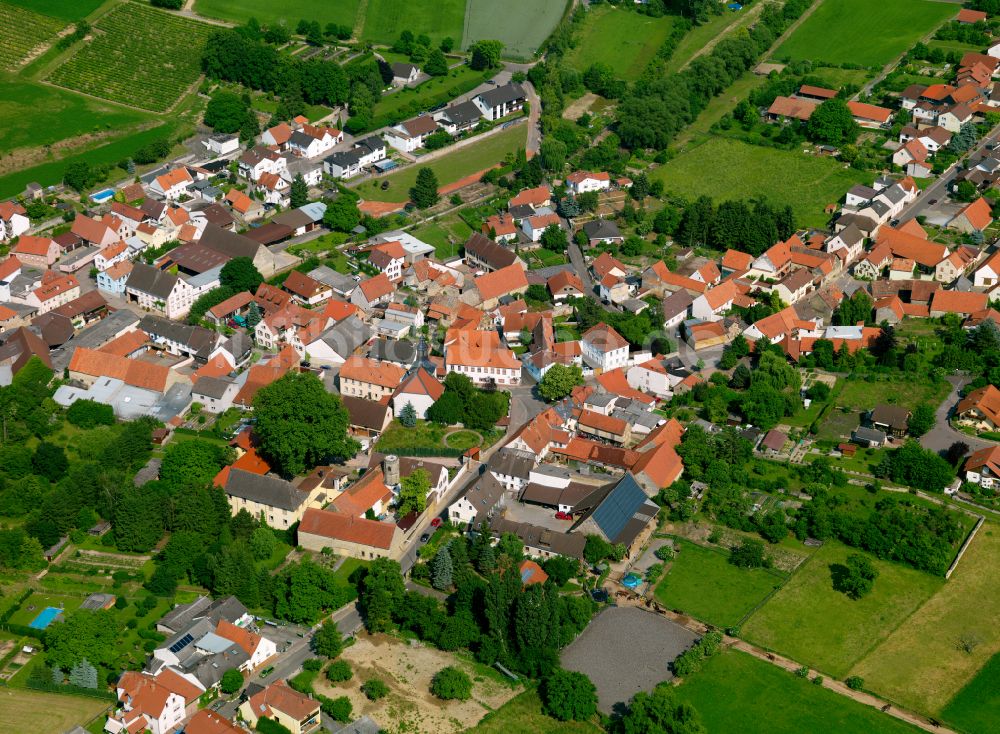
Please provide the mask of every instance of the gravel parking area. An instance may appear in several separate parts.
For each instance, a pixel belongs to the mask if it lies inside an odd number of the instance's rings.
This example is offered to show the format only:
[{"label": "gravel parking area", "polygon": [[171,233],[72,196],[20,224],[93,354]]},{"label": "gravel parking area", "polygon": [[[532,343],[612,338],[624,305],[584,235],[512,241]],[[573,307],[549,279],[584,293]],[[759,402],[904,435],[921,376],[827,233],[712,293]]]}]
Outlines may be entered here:
[{"label": "gravel parking area", "polygon": [[659,683],[673,678],[668,664],[696,641],[698,635],[657,614],[633,607],[609,607],[602,611],[579,637],[562,652],[561,661],[565,669],[578,671],[588,675],[597,688],[599,709],[606,715],[621,711],[635,693],[642,691],[650,691]]}]

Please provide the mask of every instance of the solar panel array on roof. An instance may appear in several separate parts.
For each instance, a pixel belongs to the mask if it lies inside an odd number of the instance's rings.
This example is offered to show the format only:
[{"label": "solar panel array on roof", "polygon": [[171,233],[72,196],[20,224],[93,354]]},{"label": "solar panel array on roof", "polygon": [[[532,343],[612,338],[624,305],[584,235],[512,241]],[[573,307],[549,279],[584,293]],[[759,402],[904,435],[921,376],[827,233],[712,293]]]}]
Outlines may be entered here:
[{"label": "solar panel array on roof", "polygon": [[186,634],[172,645],[169,648],[169,652],[176,653],[185,647],[192,642],[194,638],[191,634]]},{"label": "solar panel array on roof", "polygon": [[647,497],[631,473],[627,473],[612,490],[592,515],[593,519],[609,541],[613,542],[619,535],[636,512],[645,502]]}]

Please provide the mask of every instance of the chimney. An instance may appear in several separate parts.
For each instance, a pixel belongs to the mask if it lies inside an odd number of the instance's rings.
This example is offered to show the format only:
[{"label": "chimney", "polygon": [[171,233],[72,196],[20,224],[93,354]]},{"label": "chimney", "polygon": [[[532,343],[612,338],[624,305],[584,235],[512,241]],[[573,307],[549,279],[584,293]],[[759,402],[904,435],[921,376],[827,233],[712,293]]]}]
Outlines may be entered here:
[{"label": "chimney", "polygon": [[399,458],[395,455],[388,455],[384,457],[383,464],[384,482],[389,488],[399,485],[400,481],[400,477]]}]

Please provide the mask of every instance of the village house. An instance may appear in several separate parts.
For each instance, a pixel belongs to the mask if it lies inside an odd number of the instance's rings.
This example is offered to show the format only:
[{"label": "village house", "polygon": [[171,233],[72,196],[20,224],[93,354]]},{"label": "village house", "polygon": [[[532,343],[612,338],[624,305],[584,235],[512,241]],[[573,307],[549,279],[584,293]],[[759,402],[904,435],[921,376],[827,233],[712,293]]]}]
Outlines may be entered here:
[{"label": "village house", "polygon": [[262,475],[234,468],[229,473],[228,479],[222,488],[228,498],[232,514],[236,515],[240,510],[245,510],[253,517],[265,520],[270,527],[285,530],[301,520],[303,514],[312,498],[309,493],[301,491],[288,482],[278,477],[270,475]]},{"label": "village house", "polygon": [[400,123],[388,130],[385,134],[385,140],[394,148],[405,153],[409,153],[424,147],[425,138],[438,130],[437,122],[429,115],[425,114]]},{"label": "village house", "polygon": [[377,245],[370,250],[369,262],[380,270],[393,283],[398,283],[403,277],[403,268],[406,261],[406,253],[400,242],[394,241],[392,242],[385,242]]},{"label": "village house", "polygon": [[996,431],[1000,425],[1000,391],[991,384],[968,393],[955,408],[955,420],[959,425],[968,426],[980,431]]},{"label": "village house", "polygon": [[451,105],[434,113],[434,118],[442,128],[450,134],[456,136],[474,128],[481,118],[482,114],[478,106],[471,101]]},{"label": "village house", "polygon": [[487,120],[494,121],[518,111],[522,109],[526,99],[526,94],[522,86],[514,81],[504,85],[495,87],[480,93],[473,97],[472,101]]},{"label": "village house", "polygon": [[567,189],[575,195],[591,192],[607,191],[611,187],[610,176],[607,172],[599,172],[595,173],[582,171],[576,171],[567,175],[565,181]]},{"label": "village house", "polygon": [[419,365],[416,369],[411,371],[405,376],[392,396],[393,414],[398,418],[408,404],[413,407],[419,419],[426,420],[428,408],[444,393],[444,387],[437,380],[423,365]]},{"label": "village house", "polygon": [[30,220],[24,207],[20,203],[9,201],[0,202],[0,241],[8,240],[21,235],[30,228]]},{"label": "village house", "polygon": [[60,251],[55,241],[49,238],[30,235],[22,235],[15,246],[11,249],[11,254],[24,265],[44,270],[55,264],[59,257]]},{"label": "village house", "polygon": [[629,357],[629,343],[616,331],[610,326],[602,322],[592,327],[581,336],[580,343],[583,359],[590,367],[605,371],[609,371],[626,365]]},{"label": "village house", "polygon": [[173,169],[155,178],[148,186],[148,190],[151,194],[167,201],[174,201],[187,193],[194,180],[186,167],[181,166]]},{"label": "village house", "polygon": [[365,357],[351,356],[341,366],[339,376],[340,392],[345,395],[377,401],[390,396],[398,389],[407,371],[396,364],[376,361]]},{"label": "village house", "polygon": [[391,299],[395,289],[385,272],[361,281],[351,295],[351,302],[364,312],[368,312],[378,306],[386,304]]},{"label": "village house", "polygon": [[445,373],[456,372],[466,375],[478,386],[495,385],[501,387],[520,385],[521,363],[511,350],[502,345],[497,331],[460,330],[454,334],[454,340],[445,344]]},{"label": "village house", "polygon": [[259,719],[264,718],[272,719],[293,734],[311,734],[320,730],[322,726],[320,703],[314,699],[290,688],[284,680],[279,680],[247,698],[240,706],[239,711],[241,718],[255,728]]}]

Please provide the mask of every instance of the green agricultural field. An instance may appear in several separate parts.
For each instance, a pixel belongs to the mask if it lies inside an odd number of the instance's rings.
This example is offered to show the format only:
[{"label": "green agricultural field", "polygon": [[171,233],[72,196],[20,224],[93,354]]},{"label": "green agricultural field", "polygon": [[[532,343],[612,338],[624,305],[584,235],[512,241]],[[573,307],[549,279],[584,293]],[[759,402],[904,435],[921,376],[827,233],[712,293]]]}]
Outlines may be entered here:
[{"label": "green agricultural field", "polygon": [[669,33],[674,20],[669,16],[656,18],[606,5],[599,5],[588,12],[579,35],[578,44],[567,57],[568,63],[582,72],[592,64],[603,63],[611,67],[618,77],[631,81],[639,77],[662,45]]},{"label": "green agricultural field", "polygon": [[338,0],[323,2],[315,0],[284,0],[278,3],[271,0],[196,0],[194,8],[197,13],[206,17],[241,23],[254,16],[264,25],[282,21],[294,31],[300,19],[317,20],[323,27],[329,22],[354,28],[360,0]]},{"label": "green agricultural field", "polygon": [[494,0],[468,0],[463,37],[463,49],[479,40],[493,39],[502,41],[505,45],[504,56],[528,60],[547,38],[563,16],[567,4],[566,0],[505,0],[501,3]]},{"label": "green agricultural field", "polygon": [[[0,86],[0,118],[3,122],[3,134],[0,138],[0,153],[8,153],[13,150],[26,147],[40,147],[58,143],[64,144],[79,136],[119,135],[128,129],[151,119],[149,115],[138,111],[111,105],[50,86],[17,81],[1,81]],[[37,125],[38,110],[45,110],[46,125]]]},{"label": "green agricultural field", "polygon": [[763,197],[776,204],[790,204],[794,209],[798,226],[825,226],[828,216],[822,211],[827,204],[838,201],[849,188],[858,183],[871,183],[871,174],[844,167],[831,159],[811,156],[799,151],[787,151],[755,146],[739,141],[711,137],[705,144],[688,149],[653,171],[652,177],[662,180],[667,191],[693,198],[705,194],[718,201]]},{"label": "green agricultural field", "polygon": [[38,46],[51,41],[60,30],[67,24],[63,21],[34,12],[26,8],[0,3],[0,69],[12,70],[17,68],[29,53]]},{"label": "green agricultural field", "polygon": [[174,105],[185,91],[196,82],[200,74],[200,53],[213,26],[133,3],[121,4],[95,24],[102,31],[49,77],[53,83],[98,97],[153,111],[164,112]]},{"label": "green agricultural field", "polygon": [[84,725],[108,707],[108,702],[89,697],[48,693],[5,687],[0,690],[0,730],[8,734],[35,734],[39,732],[65,732],[77,725]]},{"label": "green agricultural field", "polygon": [[969,732],[988,732],[1000,719],[1000,698],[997,694],[1000,689],[1000,653],[993,656],[984,668],[955,697],[942,712],[942,718],[951,725]]},{"label": "green agricultural field", "polygon": [[599,734],[603,730],[590,723],[584,722],[560,722],[547,716],[542,712],[541,701],[537,692],[532,689],[520,694],[499,708],[487,714],[477,726],[467,730],[466,734],[553,734]]},{"label": "green agricultural field", "polygon": [[656,588],[655,594],[658,601],[672,609],[681,611],[718,627],[734,626],[782,582],[781,575],[761,569],[746,570],[730,564],[726,553],[681,540],[679,553],[675,557],[668,573]]},{"label": "green agricultural field", "polygon": [[696,708],[708,734],[728,734],[737,730],[742,734],[799,734],[803,732],[822,732],[826,734],[915,734],[918,730],[873,708],[796,677],[791,673],[745,653],[729,650],[708,661],[704,668],[674,689],[679,697]]},{"label": "green agricultural field", "polygon": [[378,43],[392,44],[404,30],[409,30],[416,35],[427,34],[435,45],[446,37],[452,38],[457,46],[462,42],[466,0],[368,0],[361,39]]},{"label": "green agricultural field", "polygon": [[773,57],[822,61],[837,64],[844,63],[883,66],[907,50],[919,39],[956,14],[954,5],[928,0],[882,0],[876,3],[869,0],[839,0],[835,2],[823,2],[816,9],[775,52]]},{"label": "green agricultural field", "polygon": [[832,588],[831,565],[843,563],[849,554],[859,552],[834,541],[829,541],[800,567],[785,586],[751,617],[741,630],[747,640],[778,652],[837,677],[844,677],[854,664],[893,632],[911,614],[943,586],[944,580],[901,565],[872,559],[880,572],[871,593],[856,602]]},{"label": "green agricultural field", "polygon": [[4,4],[20,6],[48,16],[71,22],[86,17],[105,2],[105,0],[4,0]]},{"label": "green agricultural field", "polygon": [[1000,555],[1000,529],[991,521],[981,528],[949,580],[938,593],[915,612],[886,640],[863,659],[849,673],[864,677],[868,688],[913,709],[937,716],[1000,650],[1000,640],[996,632],[1000,625],[1000,588],[996,576],[996,560]]},{"label": "green agricultural field", "polygon": [[[425,164],[418,162],[393,175],[360,185],[356,190],[366,200],[397,202],[407,200],[409,190],[415,182],[418,170],[423,167],[430,167],[438,177],[439,186],[444,186],[467,176],[486,170],[503,161],[506,156],[524,148],[526,141],[526,125],[516,125],[505,131],[496,134]],[[385,180],[390,181],[390,187],[383,192],[380,184]]]}]

